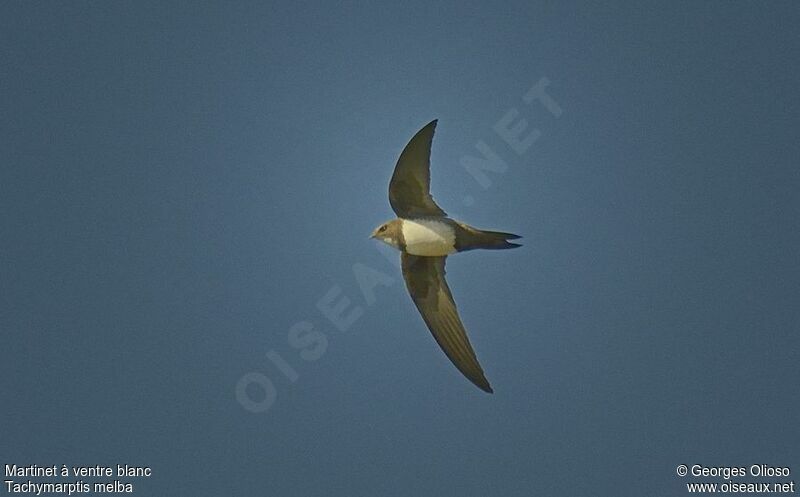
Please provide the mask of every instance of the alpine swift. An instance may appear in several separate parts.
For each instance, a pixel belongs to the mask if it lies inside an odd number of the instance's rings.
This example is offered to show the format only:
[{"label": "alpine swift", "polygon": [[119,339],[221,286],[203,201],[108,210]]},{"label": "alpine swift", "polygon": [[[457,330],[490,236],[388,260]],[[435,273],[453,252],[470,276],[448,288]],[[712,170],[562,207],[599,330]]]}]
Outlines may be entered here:
[{"label": "alpine swift", "polygon": [[446,355],[462,374],[485,392],[493,392],[476,357],[458,313],[450,290],[445,279],[445,262],[448,255],[474,249],[507,249],[521,246],[510,241],[521,237],[510,233],[480,230],[450,218],[434,201],[430,193],[430,151],[437,119],[425,126],[413,136],[400,155],[389,185],[389,199],[391,207],[398,217],[382,224],[374,230],[371,236],[401,251],[401,265],[403,276],[412,299],[433,336]]}]

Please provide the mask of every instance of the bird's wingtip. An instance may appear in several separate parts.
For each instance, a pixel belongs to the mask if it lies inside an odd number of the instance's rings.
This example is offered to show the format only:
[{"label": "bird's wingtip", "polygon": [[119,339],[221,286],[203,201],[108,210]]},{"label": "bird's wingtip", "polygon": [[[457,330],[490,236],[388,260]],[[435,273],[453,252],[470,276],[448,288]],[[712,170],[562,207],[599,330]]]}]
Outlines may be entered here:
[{"label": "bird's wingtip", "polygon": [[483,391],[487,393],[492,394],[494,393],[494,391],[486,378],[481,378],[481,380],[473,381],[474,384]]}]

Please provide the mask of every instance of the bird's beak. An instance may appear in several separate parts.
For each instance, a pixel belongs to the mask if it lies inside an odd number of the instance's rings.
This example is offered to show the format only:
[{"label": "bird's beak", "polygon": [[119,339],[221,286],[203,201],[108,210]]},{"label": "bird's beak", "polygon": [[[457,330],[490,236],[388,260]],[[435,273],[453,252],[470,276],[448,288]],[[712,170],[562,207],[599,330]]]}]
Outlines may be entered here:
[{"label": "bird's beak", "polygon": [[377,235],[373,232],[370,236],[369,238],[372,239],[374,239],[376,236]]}]

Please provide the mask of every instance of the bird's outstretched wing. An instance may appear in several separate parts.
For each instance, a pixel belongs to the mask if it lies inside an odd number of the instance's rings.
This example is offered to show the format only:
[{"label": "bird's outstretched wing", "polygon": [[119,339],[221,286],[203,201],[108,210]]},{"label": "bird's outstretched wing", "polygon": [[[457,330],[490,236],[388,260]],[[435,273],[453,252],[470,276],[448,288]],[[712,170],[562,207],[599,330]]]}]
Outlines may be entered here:
[{"label": "bird's outstretched wing", "polygon": [[490,393],[493,391],[487,380],[468,339],[463,325],[458,315],[455,303],[445,279],[445,257],[428,257],[414,256],[403,252],[401,258],[403,275],[409,292],[424,320],[439,345],[452,362],[470,381],[483,390]]},{"label": "bird's outstretched wing", "polygon": [[430,194],[430,153],[433,135],[438,120],[434,120],[428,124],[415,134],[403,150],[396,165],[389,187],[389,199],[392,208],[399,217],[404,218],[423,216],[432,216],[443,217],[447,214],[437,205]]}]

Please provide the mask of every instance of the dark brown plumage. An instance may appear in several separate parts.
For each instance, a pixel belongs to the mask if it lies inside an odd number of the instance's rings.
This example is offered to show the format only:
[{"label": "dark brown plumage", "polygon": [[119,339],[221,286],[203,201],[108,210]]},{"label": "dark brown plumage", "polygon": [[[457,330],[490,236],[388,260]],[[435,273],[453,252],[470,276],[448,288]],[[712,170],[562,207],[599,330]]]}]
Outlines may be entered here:
[{"label": "dark brown plumage", "polygon": [[418,131],[405,147],[398,160],[389,187],[389,201],[398,218],[387,222],[376,228],[372,236],[400,250],[403,276],[412,299],[435,340],[458,370],[478,387],[489,393],[493,391],[479,363],[457,311],[455,302],[445,279],[445,264],[447,255],[457,252],[479,249],[505,249],[519,247],[519,244],[508,242],[521,237],[510,233],[481,230],[449,218],[430,196],[430,150],[437,121],[434,120]]}]

